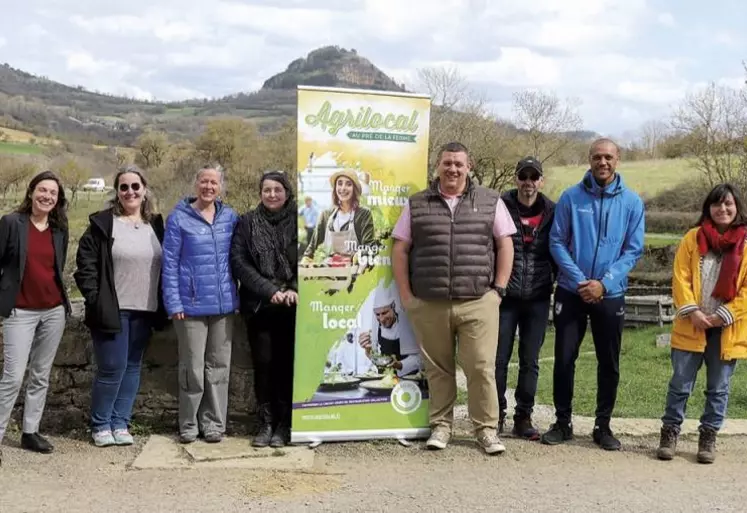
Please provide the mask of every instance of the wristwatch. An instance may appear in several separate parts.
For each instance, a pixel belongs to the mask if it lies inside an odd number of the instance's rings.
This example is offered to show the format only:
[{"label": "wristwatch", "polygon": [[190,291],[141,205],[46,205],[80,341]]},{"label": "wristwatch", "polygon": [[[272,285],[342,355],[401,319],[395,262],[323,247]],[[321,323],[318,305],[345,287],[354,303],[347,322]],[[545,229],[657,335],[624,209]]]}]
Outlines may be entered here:
[{"label": "wristwatch", "polygon": [[494,283],[492,287],[496,290],[497,294],[498,292],[499,297],[504,298],[506,294],[506,287],[502,287],[495,284]]}]

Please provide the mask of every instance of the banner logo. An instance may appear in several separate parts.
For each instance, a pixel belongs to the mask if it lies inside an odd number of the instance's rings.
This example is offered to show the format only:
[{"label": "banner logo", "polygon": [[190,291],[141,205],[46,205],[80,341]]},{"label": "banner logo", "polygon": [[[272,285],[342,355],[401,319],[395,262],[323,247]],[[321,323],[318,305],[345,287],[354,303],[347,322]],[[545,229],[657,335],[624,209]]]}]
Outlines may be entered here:
[{"label": "banner logo", "polygon": [[408,415],[413,413],[418,410],[422,402],[422,394],[420,389],[416,383],[407,381],[402,381],[396,385],[391,394],[391,403],[394,410],[403,415]]}]

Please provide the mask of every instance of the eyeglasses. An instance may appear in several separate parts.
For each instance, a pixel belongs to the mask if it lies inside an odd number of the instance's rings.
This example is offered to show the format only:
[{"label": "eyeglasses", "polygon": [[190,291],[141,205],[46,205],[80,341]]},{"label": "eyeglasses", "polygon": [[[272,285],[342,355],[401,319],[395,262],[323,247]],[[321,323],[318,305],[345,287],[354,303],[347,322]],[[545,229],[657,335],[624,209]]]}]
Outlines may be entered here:
[{"label": "eyeglasses", "polygon": [[263,172],[262,176],[265,176],[270,174],[274,174],[285,175],[285,171],[281,170],[268,170]]},{"label": "eyeglasses", "polygon": [[138,182],[136,182],[131,184],[123,183],[119,184],[119,191],[122,192],[126,192],[131,189],[134,192],[138,192],[141,188],[141,184]]},{"label": "eyeglasses", "polygon": [[520,171],[517,175],[518,180],[523,181],[531,180],[532,181],[539,181],[541,177],[541,176],[538,172],[524,171]]}]

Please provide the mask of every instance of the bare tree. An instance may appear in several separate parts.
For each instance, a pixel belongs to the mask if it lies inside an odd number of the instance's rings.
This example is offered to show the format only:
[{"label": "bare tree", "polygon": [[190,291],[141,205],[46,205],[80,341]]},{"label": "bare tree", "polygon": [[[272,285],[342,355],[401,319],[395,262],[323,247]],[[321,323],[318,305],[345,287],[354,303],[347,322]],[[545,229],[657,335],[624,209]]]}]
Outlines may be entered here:
[{"label": "bare tree", "polygon": [[81,190],[83,185],[90,176],[91,170],[80,162],[78,158],[69,155],[68,157],[59,159],[53,166],[64,186],[70,190],[71,194],[70,203],[77,203],[77,193]]},{"label": "bare tree", "polygon": [[654,159],[659,158],[659,147],[668,134],[668,127],[666,123],[660,120],[650,120],[643,124],[640,129],[639,141],[638,142],[641,148],[647,157]]},{"label": "bare tree", "polygon": [[17,192],[19,188],[37,169],[34,163],[26,159],[4,155],[0,155],[0,188],[3,200],[6,200],[7,194],[12,190]]},{"label": "bare tree", "polygon": [[734,182],[741,186],[747,186],[747,91],[717,86],[713,83],[708,86],[687,96],[675,111],[672,120],[672,128],[685,138],[689,153],[694,157],[696,169],[700,170],[711,185],[722,182]]},{"label": "bare tree", "polygon": [[137,152],[135,156],[135,164],[144,169],[149,169],[159,167],[165,158],[168,151],[168,139],[166,134],[162,132],[147,131],[139,136],[135,144],[135,148]]},{"label": "bare tree", "polygon": [[518,128],[526,131],[529,153],[544,162],[554,156],[572,141],[565,133],[582,129],[582,119],[578,112],[579,100],[575,99],[562,100],[553,93],[531,90],[514,93],[513,102],[514,120]]},{"label": "bare tree", "polygon": [[432,105],[446,109],[459,109],[471,94],[470,88],[464,76],[455,67],[428,67],[417,70],[418,82],[418,88],[425,91],[432,97]]}]

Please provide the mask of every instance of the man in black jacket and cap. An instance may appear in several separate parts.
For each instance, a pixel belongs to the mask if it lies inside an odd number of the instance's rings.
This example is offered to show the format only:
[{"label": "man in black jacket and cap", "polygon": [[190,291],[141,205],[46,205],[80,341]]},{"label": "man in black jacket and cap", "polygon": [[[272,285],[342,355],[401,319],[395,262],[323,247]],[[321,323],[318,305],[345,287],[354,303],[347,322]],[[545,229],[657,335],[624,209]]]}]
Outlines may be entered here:
[{"label": "man in black jacket and cap", "polygon": [[504,193],[502,198],[518,230],[513,234],[514,262],[505,297],[500,306],[499,329],[499,340],[496,363],[496,380],[499,399],[499,432],[503,431],[507,414],[506,390],[508,366],[512,355],[517,327],[519,332],[519,374],[515,394],[516,404],[512,434],[530,440],[539,440],[539,432],[533,425],[531,420],[539,372],[539,353],[544,341],[547,326],[556,267],[549,250],[549,236],[552,224],[555,204],[540,191],[543,184],[543,170],[541,162],[533,157],[526,157],[517,164],[515,177],[517,188]]}]

